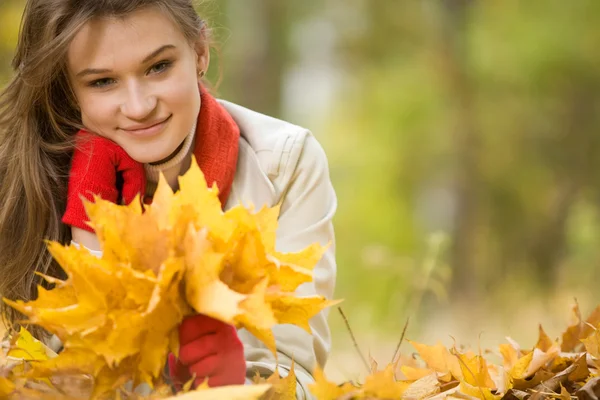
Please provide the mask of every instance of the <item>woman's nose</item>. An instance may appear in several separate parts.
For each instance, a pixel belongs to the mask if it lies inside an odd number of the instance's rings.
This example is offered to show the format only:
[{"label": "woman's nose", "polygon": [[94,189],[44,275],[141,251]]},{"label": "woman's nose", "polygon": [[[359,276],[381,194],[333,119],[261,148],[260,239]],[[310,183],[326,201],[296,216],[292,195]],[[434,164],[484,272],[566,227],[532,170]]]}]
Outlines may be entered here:
[{"label": "woman's nose", "polygon": [[156,107],[157,103],[156,97],[148,92],[148,89],[137,83],[132,83],[127,86],[125,100],[121,106],[121,112],[128,118],[136,120],[142,120],[149,116],[153,112]]}]

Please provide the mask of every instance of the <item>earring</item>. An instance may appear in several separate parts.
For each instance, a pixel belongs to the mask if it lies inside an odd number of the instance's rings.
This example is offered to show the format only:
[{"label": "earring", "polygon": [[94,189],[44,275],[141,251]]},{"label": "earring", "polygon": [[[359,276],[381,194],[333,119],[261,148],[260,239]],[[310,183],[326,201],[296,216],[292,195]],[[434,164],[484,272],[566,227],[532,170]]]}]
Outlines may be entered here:
[{"label": "earring", "polygon": [[201,79],[205,74],[206,73],[202,70],[198,72],[198,75]]}]

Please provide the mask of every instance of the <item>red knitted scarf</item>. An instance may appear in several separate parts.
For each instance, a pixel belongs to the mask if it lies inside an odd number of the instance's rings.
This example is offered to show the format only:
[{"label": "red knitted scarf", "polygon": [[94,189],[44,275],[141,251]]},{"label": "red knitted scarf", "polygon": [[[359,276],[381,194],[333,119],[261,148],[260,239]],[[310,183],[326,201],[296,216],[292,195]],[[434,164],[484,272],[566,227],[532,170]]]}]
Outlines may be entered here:
[{"label": "red knitted scarf", "polygon": [[219,197],[222,205],[224,206],[228,198],[235,175],[238,157],[240,131],[238,126],[229,114],[205,89],[201,87],[201,107],[198,120],[194,150],[194,154],[199,166],[205,177],[209,187],[215,182],[219,190]]}]

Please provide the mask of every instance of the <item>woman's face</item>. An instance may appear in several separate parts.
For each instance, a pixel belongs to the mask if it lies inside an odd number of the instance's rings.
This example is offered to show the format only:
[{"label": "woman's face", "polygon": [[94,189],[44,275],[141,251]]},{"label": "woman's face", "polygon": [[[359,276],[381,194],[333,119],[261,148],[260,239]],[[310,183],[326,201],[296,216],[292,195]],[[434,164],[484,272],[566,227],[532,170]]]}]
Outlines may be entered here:
[{"label": "woman's face", "polygon": [[123,18],[96,19],[87,23],[70,44],[68,52],[68,74],[80,108],[83,125],[90,131],[116,142],[136,161],[144,163],[157,162],[165,159],[175,152],[192,128],[200,110],[200,95],[198,87],[198,71],[205,71],[208,64],[208,50],[203,46],[193,47],[170,18],[155,8],[147,8]]}]

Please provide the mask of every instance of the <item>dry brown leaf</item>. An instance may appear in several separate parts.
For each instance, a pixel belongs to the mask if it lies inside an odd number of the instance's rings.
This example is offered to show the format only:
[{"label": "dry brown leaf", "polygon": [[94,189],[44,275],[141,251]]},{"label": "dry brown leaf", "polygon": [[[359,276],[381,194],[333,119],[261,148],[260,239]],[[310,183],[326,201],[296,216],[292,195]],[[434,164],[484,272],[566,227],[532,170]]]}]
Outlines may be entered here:
[{"label": "dry brown leaf", "polygon": [[564,370],[556,374],[550,378],[542,382],[533,388],[534,396],[539,393],[556,392],[560,386],[565,384],[569,380],[569,376],[575,371],[579,368],[580,363],[585,363],[585,356],[579,357],[576,361]]},{"label": "dry brown leaf", "polygon": [[539,349],[544,352],[548,352],[548,350],[556,344],[546,333],[543,329],[542,325],[540,323],[539,325],[539,336],[538,341],[536,344],[535,348]]},{"label": "dry brown leaf", "polygon": [[593,332],[593,327],[596,327],[600,322],[600,305],[593,310],[585,321],[582,320],[581,314],[578,303],[575,302],[572,308],[572,322],[565,332],[562,335],[561,350],[564,352],[568,352],[577,351],[581,344],[580,340],[589,336]]},{"label": "dry brown leaf", "polygon": [[582,356],[574,361],[575,368],[568,375],[568,380],[573,382],[584,381],[590,374],[587,364],[586,357]]},{"label": "dry brown leaf", "polygon": [[513,378],[511,381],[511,387],[518,390],[523,390],[530,389],[538,385],[542,382],[546,381],[556,375],[554,373],[543,369],[537,371],[534,375],[527,378]]},{"label": "dry brown leaf", "polygon": [[562,400],[571,400],[571,398],[570,394],[562,384],[559,386],[561,387],[560,396],[559,398]]},{"label": "dry brown leaf", "polygon": [[[576,394],[578,399],[585,400],[596,400],[600,398],[600,377],[595,377],[586,382],[581,389],[577,390]],[[562,391],[561,394],[562,396]]]}]

